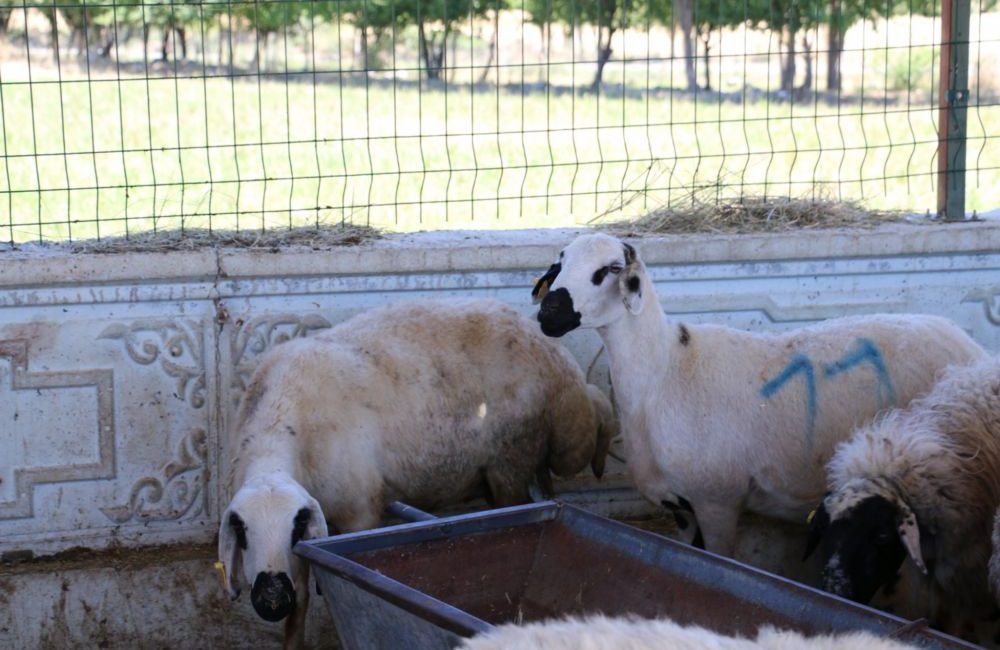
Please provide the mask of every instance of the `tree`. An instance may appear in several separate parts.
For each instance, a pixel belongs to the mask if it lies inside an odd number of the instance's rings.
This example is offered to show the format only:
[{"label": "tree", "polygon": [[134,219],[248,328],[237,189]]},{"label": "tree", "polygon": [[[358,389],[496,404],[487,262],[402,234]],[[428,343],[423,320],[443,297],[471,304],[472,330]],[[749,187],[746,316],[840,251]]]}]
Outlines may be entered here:
[{"label": "tree", "polygon": [[251,67],[257,70],[261,68],[262,51],[266,60],[271,35],[297,26],[303,15],[305,8],[302,3],[289,0],[283,0],[279,2],[256,2],[248,4],[240,4],[237,10],[232,13],[246,19],[254,31],[255,37],[255,47]]},{"label": "tree", "polygon": [[598,43],[596,57],[597,68],[590,88],[595,89],[602,83],[604,69],[613,54],[611,43],[615,33],[636,25],[644,29],[654,24],[667,25],[676,13],[673,7],[674,0],[525,0],[523,7],[530,15],[531,22],[541,26],[546,34],[552,23],[563,24],[569,33],[580,25],[593,25],[598,31]]}]

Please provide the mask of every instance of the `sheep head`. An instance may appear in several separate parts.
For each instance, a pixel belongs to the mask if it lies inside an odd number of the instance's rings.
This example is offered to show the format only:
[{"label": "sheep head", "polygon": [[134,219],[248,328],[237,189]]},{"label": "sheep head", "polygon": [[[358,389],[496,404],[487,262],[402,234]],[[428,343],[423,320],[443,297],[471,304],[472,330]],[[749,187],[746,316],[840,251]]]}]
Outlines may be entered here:
[{"label": "sheep head", "polygon": [[307,588],[308,566],[291,551],[298,541],[328,535],[327,526],[319,503],[301,486],[285,474],[269,474],[250,479],[241,487],[222,516],[219,534],[219,559],[225,570],[224,580],[231,598],[235,600],[244,588],[251,588],[251,602],[257,614],[267,621],[280,621],[296,610],[297,594]]},{"label": "sheep head", "polygon": [[826,591],[867,604],[878,590],[894,581],[904,560],[909,556],[921,571],[926,572],[920,548],[919,530],[915,515],[896,490],[883,482],[863,478],[853,480],[836,492],[828,494],[810,520],[806,558],[819,546],[823,565],[822,584]]},{"label": "sheep head", "polygon": [[628,314],[639,314],[643,307],[643,284],[644,266],[632,246],[608,235],[593,234],[579,237],[561,251],[557,260],[536,284],[532,293],[534,301],[541,304],[537,318],[543,331],[547,336],[559,337],[579,327],[596,328],[606,326]]}]

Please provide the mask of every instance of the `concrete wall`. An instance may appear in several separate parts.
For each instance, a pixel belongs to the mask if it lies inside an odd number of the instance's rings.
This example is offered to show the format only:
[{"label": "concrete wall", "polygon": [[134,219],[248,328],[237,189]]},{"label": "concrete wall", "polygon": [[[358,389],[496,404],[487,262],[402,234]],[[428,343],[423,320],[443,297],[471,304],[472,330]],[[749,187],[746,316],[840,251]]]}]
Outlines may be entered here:
[{"label": "concrete wall", "polygon": [[[365,309],[393,300],[476,295],[503,299],[529,315],[531,282],[575,234],[569,231],[527,231],[510,233],[425,233],[328,250],[209,250],[164,253],[78,254],[43,248],[0,249],[0,647],[135,647],[135,635],[146,631],[153,645],[255,646],[263,634],[277,639],[277,627],[256,621],[245,602],[234,610],[220,599],[211,568],[211,548],[224,498],[219,478],[227,474],[225,446],[235,407],[260,354],[284,340],[322,329]],[[880,229],[735,236],[669,236],[635,241],[655,280],[663,308],[678,319],[724,323],[751,329],[787,328],[835,316],[884,311],[937,313],[955,319],[986,347],[1000,352],[1000,222],[949,225],[897,225]],[[633,515],[649,509],[631,490],[620,465],[600,484],[578,479],[562,485],[574,501],[589,502],[605,513]],[[594,332],[575,332],[564,338],[593,380],[607,387],[607,365]],[[76,551],[46,562],[29,559],[81,547],[106,551],[81,561]],[[96,606],[106,607],[106,622],[100,625]],[[158,548],[178,543],[187,554]]]}]

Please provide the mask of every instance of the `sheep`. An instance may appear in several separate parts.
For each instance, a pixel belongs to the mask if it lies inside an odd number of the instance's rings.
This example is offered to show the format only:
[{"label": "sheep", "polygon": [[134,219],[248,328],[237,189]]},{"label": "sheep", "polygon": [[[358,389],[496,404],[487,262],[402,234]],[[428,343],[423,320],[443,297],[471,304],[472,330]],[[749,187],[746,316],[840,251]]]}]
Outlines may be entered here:
[{"label": "sheep", "polygon": [[820,547],[823,564],[823,587],[830,592],[865,603],[883,586],[892,584],[907,557],[926,578],[929,599],[924,614],[938,627],[974,640],[979,631],[974,628],[998,614],[987,580],[994,513],[1000,505],[1000,357],[988,357],[969,366],[948,368],[932,391],[904,408],[891,411],[858,430],[851,439],[838,446],[828,466],[829,491],[811,519],[807,554]]},{"label": "sheep", "polygon": [[808,637],[798,632],[781,630],[768,626],[761,627],[755,640],[739,637],[726,636],[704,628],[693,626],[684,627],[668,619],[649,620],[625,618],[613,618],[597,615],[586,618],[573,618],[522,625],[508,624],[466,640],[459,650],[621,650],[625,648],[632,650],[776,650],[832,650],[846,648],[863,648],[867,650],[902,650],[918,647],[863,631]]},{"label": "sheep", "polygon": [[675,510],[692,511],[707,550],[726,555],[733,554],[739,514],[744,510],[801,523],[824,492],[824,466],[835,444],[882,409],[907,402],[928,391],[938,370],[951,363],[968,363],[984,354],[983,349],[958,327],[943,318],[924,315],[878,315],[838,318],[784,333],[753,333],[723,326],[686,324],[669,320],[660,308],[651,278],[633,246],[600,233],[581,235],[560,252],[557,260],[537,282],[531,294],[540,306],[537,317],[543,333],[556,338],[578,328],[595,328],[605,346],[625,444],[626,459],[632,479],[647,499]]},{"label": "sheep", "polygon": [[602,474],[606,452],[617,426],[609,399],[596,387],[589,385],[572,355],[511,308],[493,300],[401,302],[368,311],[312,337],[284,343],[262,357],[240,406],[236,429],[238,456],[234,459],[231,484],[236,493],[220,521],[218,557],[231,598],[252,584],[251,601],[259,615],[268,620],[286,619],[285,648],[299,647],[308,597],[306,564],[291,553],[297,540],[327,535],[327,519],[337,532],[349,532],[378,526],[384,504],[398,499],[427,509],[483,494],[497,507],[527,502],[533,479],[547,480],[549,468],[561,477],[577,473],[589,462],[597,477]]}]

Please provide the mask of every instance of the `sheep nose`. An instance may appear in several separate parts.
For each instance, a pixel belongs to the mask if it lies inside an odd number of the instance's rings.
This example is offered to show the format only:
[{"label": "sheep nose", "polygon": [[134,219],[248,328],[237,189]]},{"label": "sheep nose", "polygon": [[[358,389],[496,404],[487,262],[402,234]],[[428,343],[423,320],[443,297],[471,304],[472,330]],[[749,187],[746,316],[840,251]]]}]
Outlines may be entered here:
[{"label": "sheep nose", "polygon": [[581,314],[573,310],[573,301],[567,289],[563,287],[547,293],[541,303],[537,318],[545,335],[555,337],[559,337],[581,325]]},{"label": "sheep nose", "polygon": [[251,602],[258,615],[265,620],[272,622],[280,621],[293,612],[296,607],[296,596],[293,584],[285,573],[259,572],[252,587],[251,596]]}]

